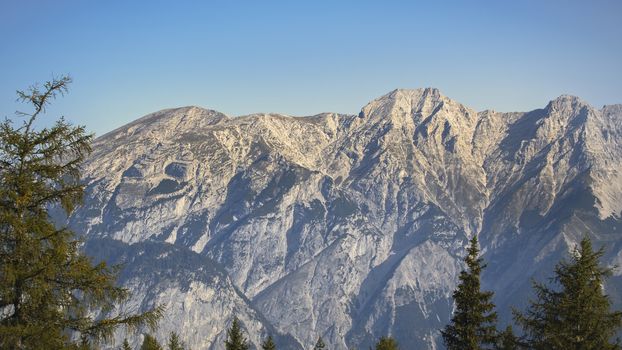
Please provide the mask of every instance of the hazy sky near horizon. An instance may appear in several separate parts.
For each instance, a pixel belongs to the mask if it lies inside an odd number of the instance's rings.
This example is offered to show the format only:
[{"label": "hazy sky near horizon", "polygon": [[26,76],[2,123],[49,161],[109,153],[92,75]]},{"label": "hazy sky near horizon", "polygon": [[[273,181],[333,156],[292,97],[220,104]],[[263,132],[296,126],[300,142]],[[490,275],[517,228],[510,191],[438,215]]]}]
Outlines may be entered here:
[{"label": "hazy sky near horizon", "polygon": [[396,88],[437,87],[446,95],[478,110],[523,111],[544,107],[549,100],[563,94],[578,95],[595,106],[622,102],[622,1],[616,0],[416,1],[149,1],[68,1],[0,0],[0,115],[11,117],[16,109],[27,109],[15,103],[15,91],[62,74],[70,74],[74,80],[68,95],[56,101],[49,111],[52,118],[61,114],[99,135],[156,110],[187,105],[198,105],[234,116],[258,112],[275,112],[293,115],[311,115],[322,112],[357,113],[367,102]]}]

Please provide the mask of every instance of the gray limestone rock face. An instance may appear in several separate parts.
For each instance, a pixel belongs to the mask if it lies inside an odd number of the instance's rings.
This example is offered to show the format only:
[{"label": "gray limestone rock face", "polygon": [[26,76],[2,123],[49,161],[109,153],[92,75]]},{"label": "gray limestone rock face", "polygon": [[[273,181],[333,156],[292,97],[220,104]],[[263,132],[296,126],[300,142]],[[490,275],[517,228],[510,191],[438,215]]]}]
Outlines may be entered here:
[{"label": "gray limestone rock face", "polygon": [[[439,330],[450,320],[453,294],[469,237],[478,234],[488,267],[483,274],[483,287],[494,291],[502,325],[511,319],[510,306],[522,308],[531,295],[530,278],[542,280],[552,274],[552,268],[586,234],[592,238],[596,247],[606,245],[605,263],[622,265],[622,106],[614,105],[596,109],[574,96],[561,96],[540,110],[522,113],[477,112],[429,88],[413,90],[396,90],[367,104],[358,115],[324,114],[308,117],[260,114],[232,118],[211,110],[189,107],[158,111],[96,139],[92,156],[84,165],[85,204],[68,219],[71,227],[86,239],[88,252],[99,259],[118,259],[97,246],[119,245],[127,265],[120,281],[134,293],[130,303],[137,310],[159,302],[171,308],[162,322],[162,337],[176,328],[192,349],[223,349],[224,333],[234,313],[240,317],[252,344],[258,348],[261,337],[274,333],[283,348],[310,348],[321,335],[332,349],[367,348],[383,335],[393,335],[405,348],[442,349]],[[622,271],[618,271],[606,286],[619,309],[621,305]]]}]

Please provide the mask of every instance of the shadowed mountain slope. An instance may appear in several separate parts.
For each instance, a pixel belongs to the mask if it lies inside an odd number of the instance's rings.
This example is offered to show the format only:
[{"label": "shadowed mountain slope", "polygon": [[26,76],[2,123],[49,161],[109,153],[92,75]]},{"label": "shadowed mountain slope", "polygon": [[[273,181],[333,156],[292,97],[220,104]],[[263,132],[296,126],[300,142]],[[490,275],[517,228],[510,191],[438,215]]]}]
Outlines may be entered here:
[{"label": "shadowed mountain slope", "polygon": [[[167,284],[181,298],[196,299],[199,292],[182,286],[203,281],[194,273],[213,263],[221,267],[227,298],[214,294],[209,302],[222,306],[221,314],[200,313],[185,332],[200,332],[209,323],[208,337],[223,333],[235,294],[240,296],[238,308],[253,331],[272,330],[289,335],[305,348],[311,347],[320,334],[333,349],[366,348],[382,335],[390,334],[409,348],[441,349],[439,330],[450,319],[452,296],[469,236],[478,235],[489,267],[484,272],[484,287],[493,289],[503,323],[510,319],[509,306],[522,307],[530,295],[530,277],[544,278],[585,233],[591,236],[596,246],[607,244],[607,263],[622,265],[622,107],[617,105],[596,109],[572,95],[559,97],[544,108],[526,113],[477,112],[442,95],[436,88],[394,91],[367,104],[358,115],[324,114],[308,117],[260,114],[231,118],[214,111],[189,106],[156,112],[96,139],[91,159],[85,164],[86,204],[70,217],[70,225],[93,245],[101,239],[129,244],[168,243],[185,262],[178,278],[163,277],[157,265],[148,273],[129,265],[123,280],[134,292],[138,304],[166,300],[172,291],[149,292],[137,286]],[[610,291],[622,290],[620,270],[607,287]],[[179,319],[196,314],[192,306],[174,311]],[[206,345],[189,336],[189,345],[198,349]],[[165,330],[179,320],[163,320]],[[126,258],[138,252],[131,248]],[[250,340],[258,346],[257,334]],[[156,260],[155,253],[144,253]]]}]

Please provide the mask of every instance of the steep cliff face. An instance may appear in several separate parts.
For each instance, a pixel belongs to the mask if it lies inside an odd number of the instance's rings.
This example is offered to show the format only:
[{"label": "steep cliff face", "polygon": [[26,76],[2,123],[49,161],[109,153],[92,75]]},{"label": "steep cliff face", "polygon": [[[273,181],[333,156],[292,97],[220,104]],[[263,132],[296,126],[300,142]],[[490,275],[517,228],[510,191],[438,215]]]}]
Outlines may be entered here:
[{"label": "steep cliff face", "polygon": [[[88,240],[85,247],[86,253],[113,264],[125,264],[118,282],[133,291],[130,299],[117,307],[126,312],[136,312],[162,305],[166,307],[164,317],[155,333],[163,338],[174,331],[187,343],[198,349],[220,349],[226,338],[226,330],[225,325],[229,326],[234,316],[238,317],[244,326],[244,330],[251,342],[258,344],[270,333],[283,348],[302,349],[293,338],[279,333],[267,322],[245,296],[234,286],[224,270],[216,263],[205,257],[173,245],[147,241],[129,245],[120,241],[106,238]],[[134,348],[140,348],[143,338],[133,333],[117,332],[115,339],[118,345],[126,338]]]},{"label": "steep cliff face", "polygon": [[[382,335],[391,334],[410,348],[441,348],[438,330],[450,319],[452,296],[468,237],[478,234],[489,266],[484,275],[484,287],[494,289],[503,320],[509,318],[509,305],[522,306],[529,296],[529,278],[547,276],[552,265],[567,253],[584,233],[592,236],[596,245],[607,244],[607,262],[622,262],[621,216],[622,206],[622,107],[616,105],[597,110],[575,97],[563,96],[551,102],[543,109],[525,113],[476,112],[430,89],[395,90],[367,104],[358,115],[327,114],[298,118],[269,113],[230,118],[218,112],[192,107],[165,110],[149,115],[97,139],[91,159],[85,164],[86,204],[70,218],[70,225],[94,244],[113,241],[128,247],[124,259],[133,260],[141,243],[175,250],[174,259],[184,262],[181,275],[169,279],[129,267],[123,280],[134,292],[136,306],[157,301],[174,304],[174,299],[203,300],[175,309],[173,318],[163,320],[163,328],[183,327],[192,348],[222,348],[222,333],[233,309],[253,334],[251,341],[257,345],[261,334],[283,334],[282,345],[310,347],[319,334],[335,349],[365,348]],[[194,273],[208,264],[221,267],[220,284],[205,282]],[[618,289],[622,278],[615,277],[609,288]],[[142,253],[156,260],[155,254]]]}]

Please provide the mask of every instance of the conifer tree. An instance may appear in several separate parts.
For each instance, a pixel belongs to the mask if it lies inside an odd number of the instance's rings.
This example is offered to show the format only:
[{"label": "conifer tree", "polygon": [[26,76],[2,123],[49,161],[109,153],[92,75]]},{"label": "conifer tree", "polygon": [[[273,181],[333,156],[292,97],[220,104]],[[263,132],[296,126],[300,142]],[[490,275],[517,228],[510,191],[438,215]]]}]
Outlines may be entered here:
[{"label": "conifer tree", "polygon": [[474,350],[483,349],[487,346],[493,347],[496,342],[496,320],[497,316],[492,301],[493,292],[480,290],[480,275],[485,266],[480,258],[477,238],[474,236],[470,241],[465,260],[467,266],[466,270],[461,271],[459,278],[460,282],[453,294],[455,309],[451,322],[441,332],[445,344],[449,350]]},{"label": "conifer tree", "polygon": [[504,331],[499,334],[498,340],[498,344],[496,348],[498,350],[518,350],[518,341],[516,337],[513,332],[512,326],[508,325]]},{"label": "conifer tree", "polygon": [[122,346],[122,350],[132,350],[127,339],[124,339]]},{"label": "conifer tree", "polygon": [[271,335],[269,335],[267,339],[261,344],[263,350],[276,350],[276,346]]},{"label": "conifer tree", "polygon": [[376,344],[375,346],[375,350],[399,350],[399,347],[397,342],[394,338],[390,337],[386,337],[382,336]]},{"label": "conifer tree", "polygon": [[70,78],[64,77],[44,84],[42,88],[35,86],[25,91],[18,91],[19,100],[32,106],[33,112],[17,114],[24,120],[16,125],[8,119],[0,124],[0,349],[61,349],[71,345],[88,347],[90,343],[109,339],[116,328],[122,324],[134,327],[144,324],[154,327],[163,310],[158,308],[142,315],[121,314],[108,318],[93,318],[91,311],[101,311],[100,316],[104,316],[129,295],[127,290],[115,286],[116,269],[101,263],[95,265],[79,251],[79,242],[68,228],[56,226],[50,217],[49,210],[54,207],[68,215],[81,202],[83,187],[80,178],[81,164],[89,153],[92,136],[85,133],[84,127],[74,127],[62,118],[50,127],[36,127],[37,121],[44,113],[51,100],[66,93]]},{"label": "conifer tree", "polygon": [[185,349],[185,345],[179,338],[178,334],[175,332],[171,332],[169,337],[168,346],[168,350],[183,350]]},{"label": "conifer tree", "polygon": [[570,261],[563,260],[554,268],[555,275],[553,279],[558,288],[552,288],[543,284],[533,282],[537,300],[532,300],[526,313],[513,312],[517,323],[521,325],[526,335],[527,341],[530,347],[536,349],[564,350],[583,349],[600,349],[604,350],[621,348],[619,340],[611,341],[622,327],[622,311],[611,311],[611,302],[608,296],[603,293],[605,279],[612,274],[612,269],[600,266],[600,260],[604,253],[603,248],[594,253],[590,239],[586,237],[580,243],[579,247],[574,250]]},{"label": "conifer tree", "polygon": [[321,350],[326,348],[326,346],[321,336],[320,336],[316,342],[316,343],[313,349],[316,350]]},{"label": "conifer tree", "polygon": [[142,344],[140,350],[163,350],[162,346],[159,343],[156,338],[150,335],[151,334],[146,334],[145,336]]},{"label": "conifer tree", "polygon": [[227,332],[227,339],[225,342],[225,346],[226,350],[248,350],[250,347],[248,343],[246,338],[243,336],[241,328],[239,324],[239,321],[237,317],[234,317],[231,327]]}]

